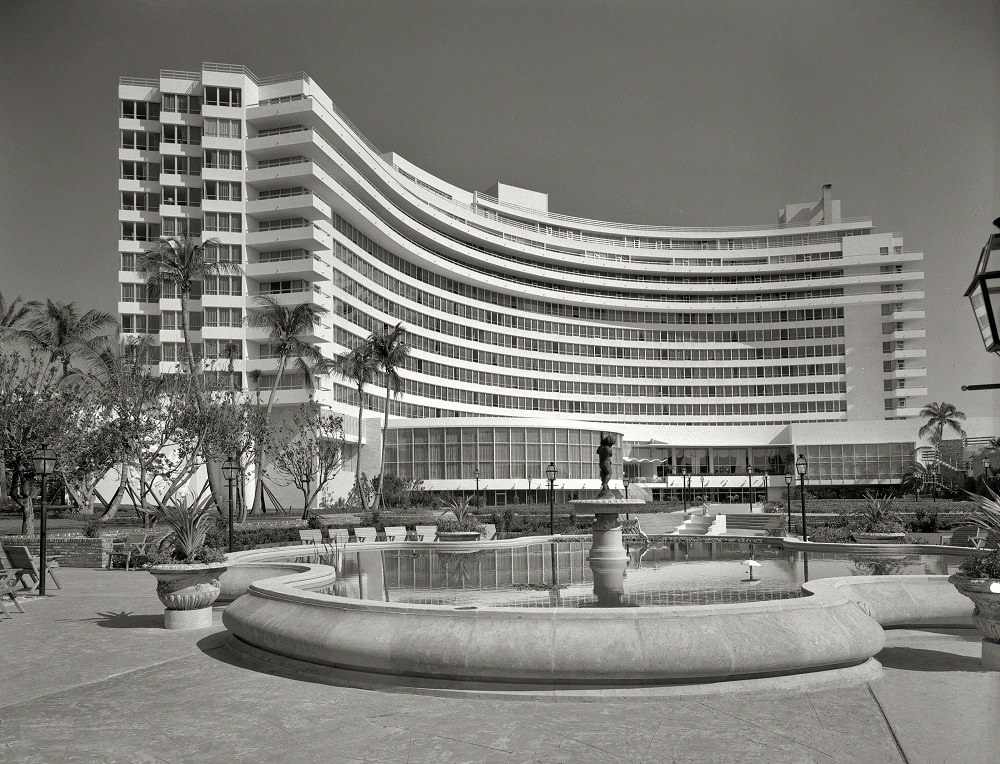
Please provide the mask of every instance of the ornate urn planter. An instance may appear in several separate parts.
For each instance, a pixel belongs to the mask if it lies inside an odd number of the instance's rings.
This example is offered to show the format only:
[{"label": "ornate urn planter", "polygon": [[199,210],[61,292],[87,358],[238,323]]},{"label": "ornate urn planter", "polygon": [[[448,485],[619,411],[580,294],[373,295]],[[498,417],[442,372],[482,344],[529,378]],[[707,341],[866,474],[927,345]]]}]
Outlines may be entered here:
[{"label": "ornate urn planter", "polygon": [[438,531],[437,537],[438,541],[447,542],[478,541],[482,535],[477,531]]},{"label": "ornate urn planter", "polygon": [[982,665],[993,670],[1000,670],[1000,579],[971,578],[956,572],[947,579],[955,586],[959,593],[971,599],[975,605],[973,620],[977,628],[984,636],[982,647]]},{"label": "ornate urn planter", "polygon": [[228,566],[224,563],[195,563],[191,564],[163,564],[150,566],[148,570],[157,580],[157,596],[166,608],[164,612],[164,626],[168,629],[203,628],[212,625],[212,605],[221,593],[220,577]]}]

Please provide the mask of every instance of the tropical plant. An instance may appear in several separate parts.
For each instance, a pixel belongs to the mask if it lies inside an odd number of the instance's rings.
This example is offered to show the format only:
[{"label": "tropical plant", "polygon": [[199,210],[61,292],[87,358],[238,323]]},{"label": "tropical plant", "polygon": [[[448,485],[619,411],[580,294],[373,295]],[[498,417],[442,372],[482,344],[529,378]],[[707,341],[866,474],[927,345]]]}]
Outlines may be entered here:
[{"label": "tropical plant", "polygon": [[1000,539],[1000,496],[992,488],[986,486],[989,496],[969,493],[969,497],[975,502],[976,510],[966,518],[966,522],[974,525],[988,532],[994,533],[997,539]]},{"label": "tropical plant", "polygon": [[950,430],[962,437],[966,435],[960,424],[967,416],[951,403],[942,402],[940,403],[930,403],[923,407],[920,413],[920,417],[925,417],[927,421],[920,428],[918,432],[919,438],[935,436],[940,440],[943,436],[946,429]]},{"label": "tropical plant", "polygon": [[968,578],[985,579],[995,579],[1000,580],[1000,549],[991,552],[985,556],[965,558],[958,571],[964,576]]},{"label": "tropical plant", "polygon": [[882,496],[865,491],[865,502],[862,508],[852,513],[849,518],[849,526],[852,532],[869,533],[897,533],[903,530],[902,522],[894,510],[894,496]]},{"label": "tropical plant", "polygon": [[48,353],[50,363],[60,362],[63,378],[69,374],[71,362],[74,358],[80,358],[90,364],[97,360],[96,341],[101,333],[117,325],[115,318],[103,311],[91,310],[81,315],[75,303],[63,303],[47,300],[45,306],[36,306],[27,322],[27,331],[23,336],[33,345],[42,351]]},{"label": "tropical plant", "polygon": [[299,490],[303,497],[303,520],[308,519],[311,507],[323,490],[340,472],[344,448],[344,437],[341,417],[323,413],[321,407],[314,401],[301,406],[293,414],[290,421],[279,427],[271,460],[271,468]]},{"label": "tropical plant", "polygon": [[364,399],[364,391],[372,382],[379,368],[371,343],[365,342],[336,357],[331,365],[332,371],[344,379],[354,384],[358,395],[358,418],[357,422],[358,432],[355,477],[355,493],[361,503],[361,509],[365,512],[369,511],[369,499],[362,481],[361,463]]},{"label": "tropical plant", "polygon": [[451,513],[456,521],[461,523],[472,517],[474,513],[472,506],[473,496],[449,495],[444,495],[439,500],[439,506],[445,510],[444,515]]},{"label": "tropical plant", "polygon": [[138,268],[144,277],[148,296],[157,296],[164,293],[177,294],[181,302],[181,325],[187,370],[191,374],[196,374],[196,364],[190,334],[190,314],[189,305],[195,285],[206,278],[224,275],[243,275],[243,269],[237,262],[212,259],[210,253],[220,246],[219,240],[214,238],[203,242],[198,238],[185,233],[176,237],[160,237],[155,247],[145,251],[138,259]]},{"label": "tropical plant", "polygon": [[26,302],[19,296],[8,302],[0,291],[0,343],[7,342],[28,341],[27,324],[34,310],[39,307],[39,303],[32,301]]},{"label": "tropical plant", "polygon": [[151,515],[156,522],[161,522],[169,528],[170,532],[162,541],[156,554],[151,556],[149,562],[153,564],[169,563],[178,564],[193,564],[219,562],[225,558],[221,551],[205,545],[206,535],[212,523],[212,507],[205,501],[191,501],[185,497],[162,505],[152,510]]},{"label": "tropical plant", "polygon": [[[373,333],[368,340],[371,345],[383,378],[385,390],[384,413],[381,441],[380,466],[380,474],[384,473],[387,435],[390,406],[390,396],[398,395],[403,383],[397,370],[402,367],[411,349],[405,339],[406,332],[401,322],[391,329],[386,328],[380,333]],[[384,500],[380,481],[374,504],[376,510],[380,508]]]},{"label": "tropical plant", "polygon": [[933,474],[924,463],[914,459],[906,468],[901,485],[902,490],[907,493],[912,492],[918,495],[922,492],[925,486],[932,484],[934,479]]}]

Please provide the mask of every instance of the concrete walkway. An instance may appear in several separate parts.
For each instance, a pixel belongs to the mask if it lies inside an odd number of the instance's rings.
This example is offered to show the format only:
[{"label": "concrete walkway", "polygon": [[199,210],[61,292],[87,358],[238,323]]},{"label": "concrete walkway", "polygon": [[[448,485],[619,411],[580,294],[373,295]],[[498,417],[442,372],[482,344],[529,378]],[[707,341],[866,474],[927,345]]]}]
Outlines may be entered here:
[{"label": "concrete walkway", "polygon": [[195,632],[165,632],[152,577],[142,572],[63,569],[61,591],[51,587],[48,598],[25,601],[25,613],[0,622],[0,762],[414,762],[865,762],[925,762],[929,764],[1000,764],[1000,674],[983,671],[978,664],[979,638],[973,631],[890,631],[889,645],[878,657],[885,667],[882,679],[857,687],[732,695],[720,684],[718,694],[686,699],[604,698],[587,702],[438,697],[342,688],[264,674],[241,667],[227,647],[227,634],[220,626]]}]

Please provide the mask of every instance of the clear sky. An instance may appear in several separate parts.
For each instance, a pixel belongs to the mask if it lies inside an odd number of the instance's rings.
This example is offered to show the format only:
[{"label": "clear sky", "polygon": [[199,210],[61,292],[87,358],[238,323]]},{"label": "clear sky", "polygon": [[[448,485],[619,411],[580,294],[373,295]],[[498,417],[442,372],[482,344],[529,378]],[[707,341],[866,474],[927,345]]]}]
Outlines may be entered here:
[{"label": "clear sky", "polygon": [[981,247],[1000,213],[1000,3],[995,0],[611,0],[311,1],[255,2],[2,0],[0,9],[0,289],[6,297],[49,298],[115,311],[117,286],[117,76],[157,77],[160,68],[198,70],[202,61],[243,64],[261,76],[305,70],[374,143],[463,188],[483,190],[498,180],[548,193],[552,211],[609,220],[670,225],[772,224],[784,203],[817,200],[823,183],[831,183],[845,217],[871,216],[877,230],[903,232],[907,250],[926,253],[929,397],[954,403],[971,415],[992,416],[1000,397],[959,391],[962,384],[1000,381],[1000,360],[984,352],[964,293]]}]

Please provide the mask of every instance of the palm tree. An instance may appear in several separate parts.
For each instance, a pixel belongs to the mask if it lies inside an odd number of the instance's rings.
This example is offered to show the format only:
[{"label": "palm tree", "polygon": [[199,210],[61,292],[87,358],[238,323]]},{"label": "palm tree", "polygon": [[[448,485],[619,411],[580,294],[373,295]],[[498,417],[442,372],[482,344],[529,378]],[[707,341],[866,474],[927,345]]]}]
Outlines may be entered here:
[{"label": "palm tree", "polygon": [[406,331],[400,321],[393,329],[384,328],[382,333],[373,333],[368,340],[372,347],[374,355],[383,376],[385,387],[384,421],[382,430],[379,479],[379,487],[375,499],[374,508],[377,512],[383,502],[383,487],[385,475],[385,453],[390,404],[390,394],[397,396],[403,383],[397,371],[410,353],[410,347],[405,340]]},{"label": "palm tree", "polygon": [[8,340],[15,341],[22,339],[29,340],[27,325],[33,311],[40,307],[39,303],[35,301],[26,302],[19,296],[8,302],[0,291],[0,342]]},{"label": "palm tree", "polygon": [[74,356],[81,356],[93,364],[99,359],[94,344],[102,332],[117,325],[116,319],[104,311],[92,310],[80,315],[75,303],[63,303],[47,300],[45,306],[37,305],[27,323],[27,337],[31,343],[44,352],[48,352],[50,364],[60,360],[64,379],[68,374],[71,361]]},{"label": "palm tree", "polygon": [[928,418],[926,422],[918,431],[919,437],[935,436],[940,440],[943,436],[946,427],[964,438],[965,433],[959,422],[966,420],[966,415],[950,403],[942,402],[927,404],[921,411],[919,416]]},{"label": "palm tree", "polygon": [[[282,304],[270,296],[262,295],[255,299],[264,308],[258,312],[251,313],[246,320],[247,325],[268,330],[270,347],[277,357],[278,365],[266,406],[265,421],[270,418],[282,377],[290,360],[295,366],[304,375],[311,389],[316,370],[325,371],[331,364],[314,345],[302,339],[303,334],[312,333],[325,309],[313,303],[301,303],[291,307]],[[263,449],[258,447],[256,451],[256,486],[253,510],[259,511],[262,500],[262,485]]]},{"label": "palm tree", "polygon": [[361,485],[361,455],[364,401],[364,389],[372,383],[380,367],[372,344],[369,340],[336,357],[330,368],[342,378],[355,384],[358,395],[359,412],[357,425],[358,429],[358,443],[356,465],[356,491],[362,504],[362,511],[368,511],[366,494]]},{"label": "palm tree", "polygon": [[181,300],[181,326],[185,349],[185,358],[189,373],[194,374],[196,369],[193,348],[190,338],[189,306],[193,285],[207,277],[225,275],[243,275],[243,269],[237,262],[206,259],[206,251],[220,245],[219,240],[214,238],[203,242],[185,232],[177,237],[160,237],[156,246],[138,257],[138,270],[143,274],[148,296],[158,296],[167,285],[175,288]]}]

